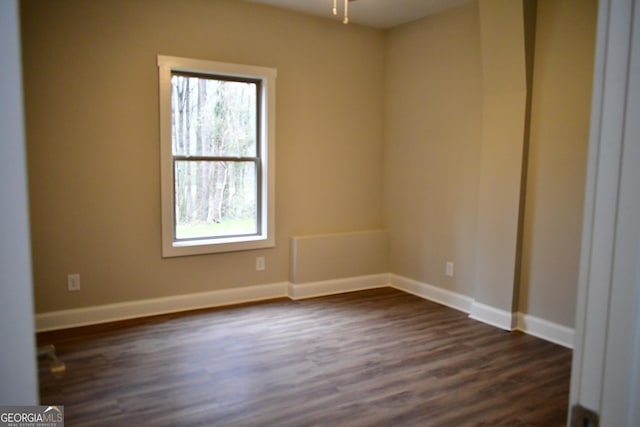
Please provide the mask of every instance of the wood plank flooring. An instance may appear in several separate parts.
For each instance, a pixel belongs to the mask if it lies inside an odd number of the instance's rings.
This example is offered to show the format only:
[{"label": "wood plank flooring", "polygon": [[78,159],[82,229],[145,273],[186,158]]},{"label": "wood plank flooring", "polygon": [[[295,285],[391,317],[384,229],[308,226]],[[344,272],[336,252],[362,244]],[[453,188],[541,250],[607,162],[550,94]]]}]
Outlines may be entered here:
[{"label": "wood plank flooring", "polygon": [[572,351],[518,332],[508,333],[468,318],[465,314],[390,288],[298,301],[280,300],[255,304],[161,316],[39,334],[38,343],[55,343],[60,358],[67,364],[67,373],[60,381],[51,377],[42,361],[39,366],[41,404],[64,405],[66,426],[257,426],[560,426],[566,423]]}]

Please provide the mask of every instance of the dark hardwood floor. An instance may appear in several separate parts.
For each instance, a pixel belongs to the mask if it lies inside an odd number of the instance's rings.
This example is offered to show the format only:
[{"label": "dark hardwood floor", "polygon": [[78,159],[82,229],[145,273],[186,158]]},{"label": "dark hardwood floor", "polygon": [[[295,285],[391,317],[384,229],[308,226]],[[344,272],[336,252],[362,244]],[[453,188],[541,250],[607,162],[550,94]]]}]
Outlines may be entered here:
[{"label": "dark hardwood floor", "polygon": [[469,319],[468,315],[392,289],[381,289],[293,302],[286,300],[161,316],[39,334],[38,343],[55,343],[60,358],[67,364],[67,374],[58,381],[49,374],[44,361],[39,366],[41,404],[64,405],[66,426],[458,426],[565,426],[569,391],[571,350],[517,332],[509,333]]}]

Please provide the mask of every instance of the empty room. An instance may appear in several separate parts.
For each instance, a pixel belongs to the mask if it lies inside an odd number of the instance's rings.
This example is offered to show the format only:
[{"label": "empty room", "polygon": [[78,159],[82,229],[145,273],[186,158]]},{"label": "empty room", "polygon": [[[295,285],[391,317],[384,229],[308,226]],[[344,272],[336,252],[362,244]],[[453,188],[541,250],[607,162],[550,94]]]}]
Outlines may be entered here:
[{"label": "empty room", "polygon": [[63,406],[66,425],[369,426],[565,425],[568,420],[583,240],[599,10],[597,0],[451,0],[447,1],[315,0],[21,0],[19,7],[34,323],[37,347],[56,349],[38,360],[39,404]]}]

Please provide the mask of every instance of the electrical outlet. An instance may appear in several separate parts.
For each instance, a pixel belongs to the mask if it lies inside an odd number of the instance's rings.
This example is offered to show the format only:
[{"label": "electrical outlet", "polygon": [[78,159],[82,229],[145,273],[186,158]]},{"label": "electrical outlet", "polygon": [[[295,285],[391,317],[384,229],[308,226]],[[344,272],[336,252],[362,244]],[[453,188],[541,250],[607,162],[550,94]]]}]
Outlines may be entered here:
[{"label": "electrical outlet", "polygon": [[260,257],[256,257],[256,271],[264,271],[265,269],[265,257],[263,256],[258,256]]},{"label": "electrical outlet", "polygon": [[78,274],[69,274],[67,277],[67,285],[68,291],[80,291],[81,287],[80,282],[80,275]]},{"label": "electrical outlet", "polygon": [[454,275],[454,263],[452,262],[447,262],[446,265],[446,273],[445,271],[446,276],[453,277]]}]

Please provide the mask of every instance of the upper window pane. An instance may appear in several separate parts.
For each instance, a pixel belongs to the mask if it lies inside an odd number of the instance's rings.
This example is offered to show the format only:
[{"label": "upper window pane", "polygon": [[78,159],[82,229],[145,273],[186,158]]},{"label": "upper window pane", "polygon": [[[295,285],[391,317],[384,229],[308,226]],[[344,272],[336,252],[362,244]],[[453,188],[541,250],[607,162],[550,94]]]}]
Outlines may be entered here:
[{"label": "upper window pane", "polygon": [[242,81],[207,75],[173,72],[171,77],[172,115],[172,146],[173,156],[211,156],[256,157],[258,150],[258,89],[259,81]]}]

